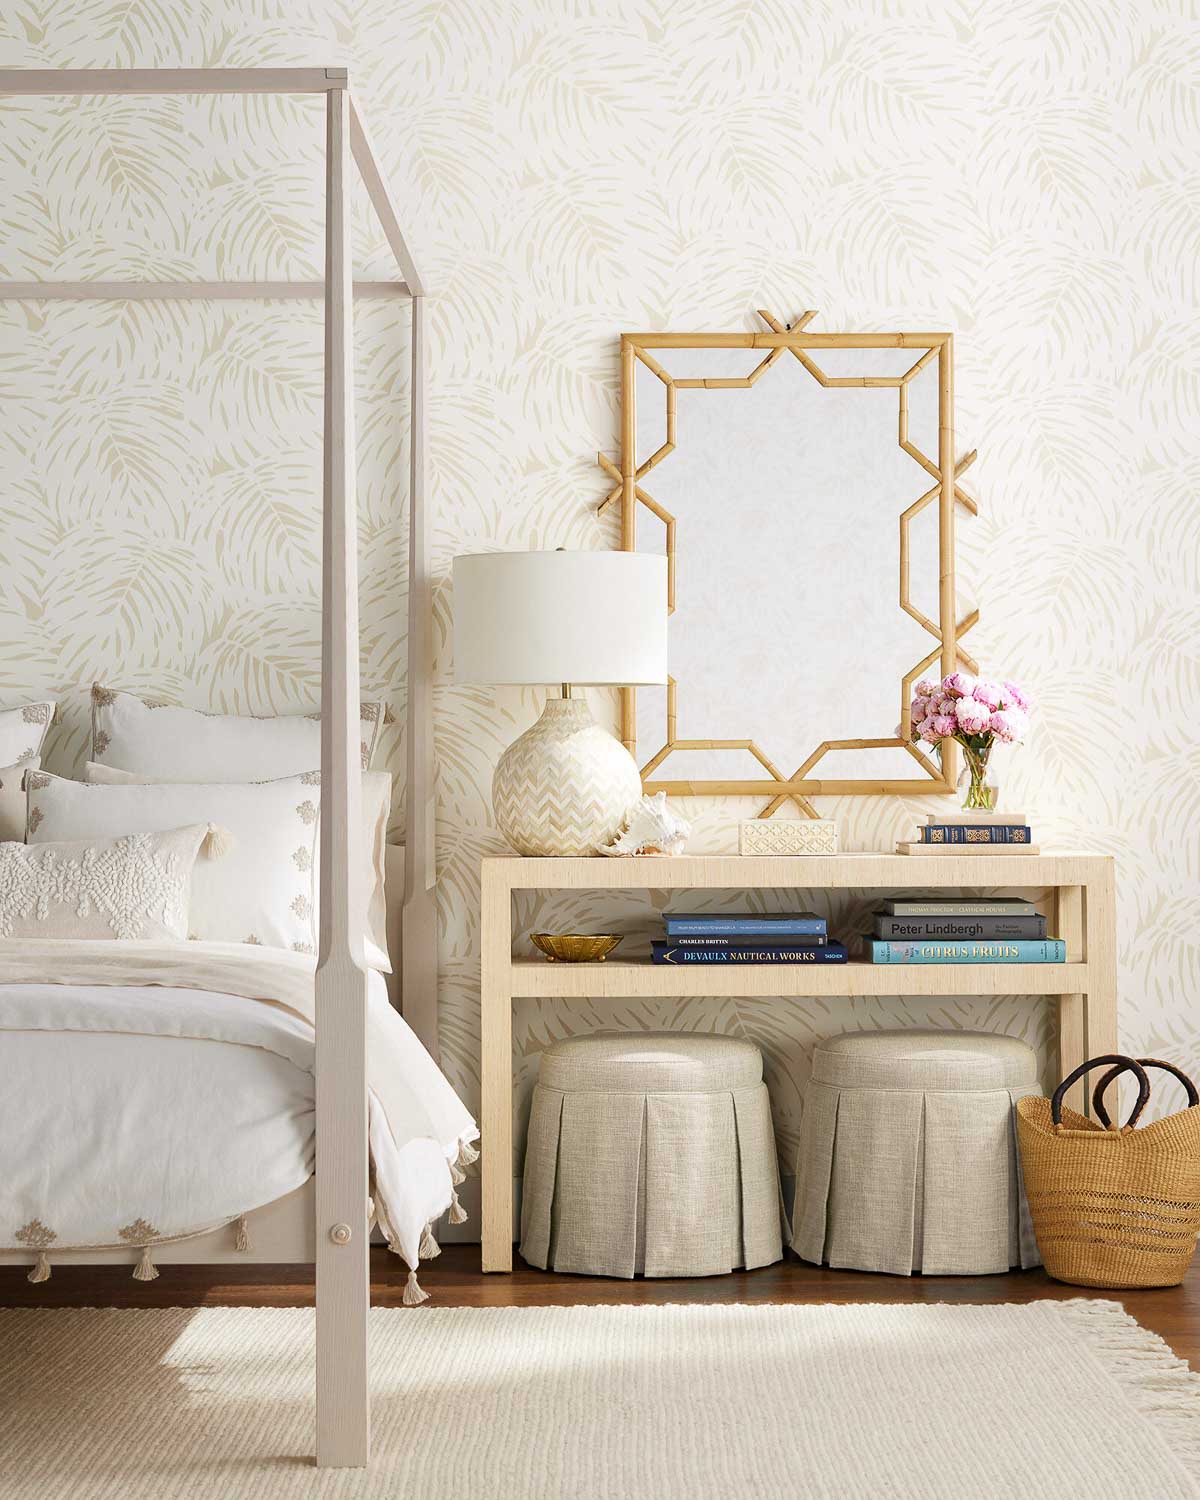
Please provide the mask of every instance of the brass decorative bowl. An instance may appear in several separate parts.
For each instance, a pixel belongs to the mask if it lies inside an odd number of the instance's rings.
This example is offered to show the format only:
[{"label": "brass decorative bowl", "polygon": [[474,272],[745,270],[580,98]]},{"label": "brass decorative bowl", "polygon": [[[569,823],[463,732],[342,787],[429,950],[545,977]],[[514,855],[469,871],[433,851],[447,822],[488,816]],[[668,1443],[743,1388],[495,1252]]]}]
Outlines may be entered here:
[{"label": "brass decorative bowl", "polygon": [[537,948],[551,961],[559,961],[572,963],[602,961],[622,941],[622,935],[606,934],[560,934],[544,933],[532,933],[532,940]]}]

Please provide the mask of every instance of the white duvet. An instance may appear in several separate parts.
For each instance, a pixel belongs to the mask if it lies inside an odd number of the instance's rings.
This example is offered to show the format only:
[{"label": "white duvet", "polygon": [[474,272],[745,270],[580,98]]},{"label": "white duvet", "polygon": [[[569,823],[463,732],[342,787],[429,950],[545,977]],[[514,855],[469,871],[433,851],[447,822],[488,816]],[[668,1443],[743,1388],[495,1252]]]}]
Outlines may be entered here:
[{"label": "white duvet", "polygon": [[[244,944],[0,940],[0,1248],[21,1248],[16,1231],[35,1219],[55,1233],[54,1250],[119,1245],[121,1228],[143,1219],[162,1239],[199,1232],[235,1218],[300,1187],[315,1170],[314,1097],[313,958]],[[370,1142],[378,1217],[392,1247],[415,1270],[423,1229],[452,1203],[451,1163],[479,1135],[472,1119],[417,1038],[388,1002],[382,976],[371,972],[368,1011]]]}]

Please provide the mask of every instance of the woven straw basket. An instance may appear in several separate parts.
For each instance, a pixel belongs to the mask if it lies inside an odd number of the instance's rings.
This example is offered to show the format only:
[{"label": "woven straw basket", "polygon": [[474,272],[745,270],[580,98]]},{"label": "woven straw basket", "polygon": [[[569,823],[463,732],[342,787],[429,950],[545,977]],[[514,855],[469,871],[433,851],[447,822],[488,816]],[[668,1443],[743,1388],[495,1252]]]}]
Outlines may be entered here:
[{"label": "woven straw basket", "polygon": [[[1181,1281],[1191,1261],[1200,1229],[1200,1097],[1193,1083],[1173,1065],[1161,1061],[1112,1055],[1090,1059],[1064,1079],[1051,1099],[1029,1096],[1016,1103],[1018,1138],[1027,1197],[1037,1241],[1048,1275],[1075,1285],[1115,1288],[1174,1286]],[[1146,1067],[1161,1068],[1176,1077],[1187,1089],[1188,1108],[1139,1129],[1134,1128],[1151,1094]],[[1123,1072],[1132,1072],[1138,1083],[1138,1099],[1124,1127],[1111,1125],[1104,1103],[1105,1089]],[[1062,1106],[1065,1092],[1092,1068],[1111,1065],[1093,1094],[1094,1121]]]}]

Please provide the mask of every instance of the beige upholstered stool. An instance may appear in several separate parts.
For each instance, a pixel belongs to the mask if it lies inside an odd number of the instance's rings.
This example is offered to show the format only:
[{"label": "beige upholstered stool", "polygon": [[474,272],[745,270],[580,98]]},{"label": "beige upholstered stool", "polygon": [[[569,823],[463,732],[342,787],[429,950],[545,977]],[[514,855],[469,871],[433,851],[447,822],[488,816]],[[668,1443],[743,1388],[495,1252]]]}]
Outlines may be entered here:
[{"label": "beige upholstered stool", "polygon": [[791,1247],[804,1259],[836,1267],[906,1274],[984,1274],[1040,1264],[1020,1176],[1013,1107],[1018,1098],[1039,1092],[1034,1050],[1018,1039],[984,1033],[908,1030],[843,1034],[821,1044],[814,1053],[812,1076],[805,1099],[797,1166]]},{"label": "beige upholstered stool", "polygon": [[779,1261],[782,1254],[779,1179],[768,1097],[759,1049],[744,1041],[721,1036],[680,1033],[600,1033],[560,1041],[544,1051],[533,1099],[525,1163],[520,1254],[533,1265],[558,1271],[629,1278],[642,1273],[651,1277],[705,1276]]}]

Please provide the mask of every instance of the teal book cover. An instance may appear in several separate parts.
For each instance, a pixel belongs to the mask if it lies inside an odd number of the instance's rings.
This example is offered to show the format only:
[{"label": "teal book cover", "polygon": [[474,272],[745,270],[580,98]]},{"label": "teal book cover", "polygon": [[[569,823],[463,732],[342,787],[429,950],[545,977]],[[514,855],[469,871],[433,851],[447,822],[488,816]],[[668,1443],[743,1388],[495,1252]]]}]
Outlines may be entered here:
[{"label": "teal book cover", "polygon": [[908,964],[969,963],[1063,963],[1066,959],[1065,942],[1058,938],[995,940],[891,940],[867,938],[865,942],[865,955],[873,963]]}]

